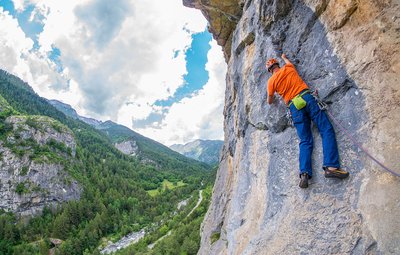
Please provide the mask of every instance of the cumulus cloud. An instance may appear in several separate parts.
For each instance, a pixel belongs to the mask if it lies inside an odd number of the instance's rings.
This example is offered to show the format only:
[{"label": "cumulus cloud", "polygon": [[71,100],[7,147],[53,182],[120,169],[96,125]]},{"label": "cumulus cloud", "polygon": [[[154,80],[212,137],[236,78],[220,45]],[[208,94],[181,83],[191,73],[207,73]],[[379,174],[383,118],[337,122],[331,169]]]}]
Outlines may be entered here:
[{"label": "cumulus cloud", "polygon": [[[183,84],[183,76],[186,72],[184,54],[180,54],[174,59],[174,53],[177,49],[183,52],[191,43],[191,33],[203,31],[206,26],[206,22],[199,12],[184,8],[180,1],[135,0],[129,2],[125,0],[113,1],[112,5],[107,1],[94,1],[61,3],[49,0],[40,2],[50,9],[46,19],[44,30],[39,37],[39,43],[44,53],[50,52],[53,46],[60,49],[62,65],[68,69],[68,73],[78,84],[83,98],[78,107],[86,110],[86,114],[99,118],[116,120],[122,106],[132,111],[130,119],[138,117],[143,118],[143,113],[150,114],[149,106],[157,100],[167,98],[173,94],[177,88]],[[125,124],[130,121],[124,120]]]},{"label": "cumulus cloud", "polygon": [[21,67],[21,55],[25,55],[29,54],[29,50],[33,47],[33,41],[30,39],[25,37],[24,33],[19,26],[17,20],[14,19],[8,12],[4,12],[3,8],[0,6],[0,30],[2,31],[2,35],[0,38],[0,44],[1,50],[0,52],[2,61],[1,62],[1,67],[11,72],[16,73]]},{"label": "cumulus cloud", "polygon": [[[206,86],[191,97],[182,100],[169,107],[161,107],[153,104],[158,100],[164,100],[174,95],[175,91],[184,84],[183,78],[186,72],[185,52],[191,43],[193,33],[202,32],[206,27],[206,21],[198,10],[184,8],[180,0],[117,0],[112,2],[104,0],[77,0],[65,1],[43,0],[13,0],[16,11],[21,12],[32,3],[35,7],[29,20],[43,23],[43,30],[38,36],[38,48],[33,48],[33,41],[26,36],[14,18],[0,8],[1,50],[0,67],[18,75],[32,85],[41,96],[57,99],[70,104],[81,114],[103,120],[111,119],[132,128],[132,121],[138,124],[143,120],[155,120],[150,128],[137,130],[164,143],[184,142],[197,138],[222,138],[222,109],[225,68],[221,50],[214,42],[208,56],[209,62],[207,66],[210,78]],[[57,63],[49,57],[56,47],[61,52]],[[62,65],[62,72],[58,64]]]},{"label": "cumulus cloud", "polygon": [[28,2],[24,0],[13,0],[13,3],[16,10],[20,12],[24,10],[25,9],[27,4],[28,4]]},{"label": "cumulus cloud", "polygon": [[95,44],[100,49],[107,45],[115,36],[121,28],[122,23],[125,19],[127,15],[131,14],[131,6],[128,0],[114,0],[111,5],[109,0],[98,0],[96,1],[92,1],[85,5],[77,6],[75,10],[75,14],[80,21],[83,22],[90,32],[91,33],[90,38]]},{"label": "cumulus cloud", "polygon": [[205,69],[209,72],[209,79],[206,85],[199,91],[190,98],[186,98],[174,104],[169,108],[165,118],[160,125],[152,128],[138,129],[139,132],[162,142],[168,145],[175,143],[184,143],[196,139],[223,139],[223,108],[225,85],[226,64],[224,60],[222,51],[215,41],[211,41],[211,49],[208,54],[208,62]]},{"label": "cumulus cloud", "polygon": [[1,7],[0,8],[0,31],[2,31],[0,38],[0,68],[8,71],[20,77],[32,85],[35,90],[48,90],[55,87],[67,89],[68,85],[68,80],[64,73],[58,73],[56,70],[56,65],[48,59],[46,55],[44,55],[37,51],[33,50],[34,42],[26,36],[19,25],[17,20]]}]

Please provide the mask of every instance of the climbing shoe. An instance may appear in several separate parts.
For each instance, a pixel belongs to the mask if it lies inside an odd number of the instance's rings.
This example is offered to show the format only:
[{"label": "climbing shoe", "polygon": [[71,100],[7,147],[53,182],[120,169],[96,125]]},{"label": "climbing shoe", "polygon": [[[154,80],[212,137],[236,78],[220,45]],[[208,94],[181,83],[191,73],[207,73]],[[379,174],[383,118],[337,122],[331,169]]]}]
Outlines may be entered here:
[{"label": "climbing shoe", "polygon": [[338,168],[334,168],[324,167],[323,168],[325,172],[325,177],[328,178],[335,178],[344,179],[348,177],[349,176],[349,172],[342,170]]},{"label": "climbing shoe", "polygon": [[308,181],[309,177],[307,173],[302,173],[300,176],[300,180],[301,178],[299,185],[300,188],[307,188],[308,186]]}]

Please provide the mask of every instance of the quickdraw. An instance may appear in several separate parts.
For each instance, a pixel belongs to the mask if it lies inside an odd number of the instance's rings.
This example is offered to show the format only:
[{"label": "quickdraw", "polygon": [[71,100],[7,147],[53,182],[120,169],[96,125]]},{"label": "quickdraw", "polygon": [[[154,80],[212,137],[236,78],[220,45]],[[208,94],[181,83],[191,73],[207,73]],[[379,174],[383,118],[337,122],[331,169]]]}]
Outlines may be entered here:
[{"label": "quickdraw", "polygon": [[286,107],[286,116],[288,119],[288,124],[290,127],[294,127],[294,125],[292,117],[290,110],[290,108],[288,107]]},{"label": "quickdraw", "polygon": [[320,110],[325,111],[327,110],[328,106],[328,104],[323,101],[319,98],[318,90],[314,90],[316,91],[311,91],[311,95],[314,97],[317,102],[318,107],[319,105]]}]

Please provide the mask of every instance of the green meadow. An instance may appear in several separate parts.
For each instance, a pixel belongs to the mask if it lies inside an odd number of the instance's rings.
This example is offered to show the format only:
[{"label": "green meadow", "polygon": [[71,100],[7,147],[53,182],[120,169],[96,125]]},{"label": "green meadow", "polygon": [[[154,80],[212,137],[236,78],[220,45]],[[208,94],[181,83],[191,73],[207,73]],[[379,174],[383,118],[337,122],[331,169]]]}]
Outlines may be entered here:
[{"label": "green meadow", "polygon": [[178,181],[175,186],[175,184],[166,179],[164,179],[161,185],[162,186],[157,189],[149,190],[147,191],[150,196],[154,196],[158,195],[163,191],[164,191],[167,189],[171,190],[176,188],[179,187],[186,185],[187,184],[182,181]]}]

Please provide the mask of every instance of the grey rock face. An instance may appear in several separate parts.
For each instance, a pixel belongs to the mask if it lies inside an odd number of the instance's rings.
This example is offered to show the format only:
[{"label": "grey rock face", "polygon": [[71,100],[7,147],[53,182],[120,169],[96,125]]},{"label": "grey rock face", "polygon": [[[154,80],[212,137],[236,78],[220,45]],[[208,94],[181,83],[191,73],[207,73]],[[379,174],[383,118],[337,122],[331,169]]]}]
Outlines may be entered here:
[{"label": "grey rock face", "polygon": [[[49,206],[66,201],[79,199],[81,191],[80,185],[65,172],[65,166],[60,163],[52,161],[44,156],[39,159],[32,159],[32,144],[39,146],[47,145],[51,141],[64,144],[65,148],[69,148],[69,153],[65,152],[58,152],[60,157],[71,158],[75,156],[76,143],[71,131],[57,122],[49,118],[41,116],[9,116],[5,122],[11,124],[13,129],[7,138],[5,142],[0,142],[0,151],[1,155],[0,166],[0,208],[7,211],[11,211],[23,216],[30,216],[41,212],[44,206]],[[16,148],[23,152],[22,155],[17,155],[12,148]],[[28,145],[23,143],[30,140]]]},{"label": "grey rock face", "polygon": [[127,155],[134,156],[136,156],[138,153],[139,149],[136,143],[136,141],[132,140],[128,140],[121,142],[114,145],[118,150]]},{"label": "grey rock face", "polygon": [[8,139],[9,142],[13,142],[16,135],[19,139],[24,140],[33,139],[37,143],[42,146],[48,143],[52,140],[64,144],[67,148],[71,149],[72,156],[75,156],[76,150],[76,143],[71,131],[60,123],[50,118],[43,116],[9,116],[5,121],[13,126],[13,136],[9,136]]},{"label": "grey rock face", "polygon": [[[274,105],[266,105],[266,86],[269,75],[265,68],[265,61],[271,57],[279,58],[283,51],[293,63],[304,80],[313,89],[318,89],[320,96],[330,105],[329,110],[347,131],[374,155],[397,171],[400,149],[398,145],[400,116],[399,76],[400,72],[400,7],[397,1],[354,1],[305,0],[281,1],[255,0],[235,3],[243,6],[243,12],[232,34],[231,49],[228,67],[224,115],[225,138],[222,156],[213,192],[212,201],[202,226],[202,239],[199,254],[400,254],[400,203],[400,179],[385,172],[368,158],[336,127],[337,137],[342,165],[351,172],[350,177],[344,181],[325,179],[321,170],[322,162],[321,138],[313,126],[314,141],[313,168],[314,174],[310,187],[304,190],[298,187],[298,139],[295,129],[288,126],[283,102],[276,96]],[[196,1],[197,5],[192,5],[207,13],[207,9]]]}]

